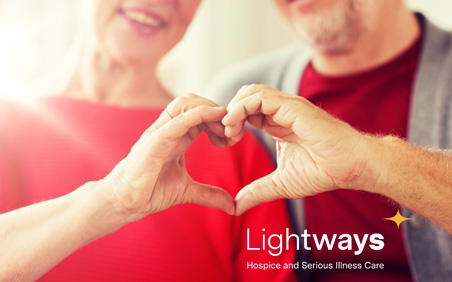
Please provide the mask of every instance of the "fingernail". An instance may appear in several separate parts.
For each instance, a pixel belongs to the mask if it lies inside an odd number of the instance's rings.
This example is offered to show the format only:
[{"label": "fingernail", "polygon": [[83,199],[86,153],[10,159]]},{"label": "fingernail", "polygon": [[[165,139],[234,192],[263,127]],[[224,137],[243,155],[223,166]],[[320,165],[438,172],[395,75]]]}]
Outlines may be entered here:
[{"label": "fingernail", "polygon": [[236,211],[235,216],[237,216],[237,217],[242,215],[244,213],[242,212],[237,212]]},{"label": "fingernail", "polygon": [[227,142],[229,146],[233,146],[237,143],[235,142],[234,142],[229,138],[227,138]]},{"label": "fingernail", "polygon": [[230,126],[225,126],[225,136],[228,137],[232,137],[230,136],[231,134],[231,130],[232,130]]},{"label": "fingernail", "polygon": [[238,136],[234,136],[230,139],[235,143],[238,143],[240,141],[240,137]]},{"label": "fingernail", "polygon": [[228,114],[227,114],[222,118],[221,122],[225,127],[226,125],[226,123]]}]

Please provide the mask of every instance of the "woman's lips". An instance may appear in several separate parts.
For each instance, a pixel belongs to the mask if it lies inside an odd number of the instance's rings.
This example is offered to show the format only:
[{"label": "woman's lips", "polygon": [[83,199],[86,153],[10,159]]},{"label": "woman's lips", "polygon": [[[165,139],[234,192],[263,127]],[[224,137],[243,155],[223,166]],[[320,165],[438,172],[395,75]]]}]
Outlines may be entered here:
[{"label": "woman's lips", "polygon": [[120,10],[120,14],[131,26],[135,30],[141,34],[146,35],[152,35],[159,31],[163,27],[166,25],[162,17],[157,14],[146,9],[140,8],[128,8]]},{"label": "woman's lips", "polygon": [[312,0],[289,0],[289,1],[292,5],[296,5],[298,7],[308,6],[312,4],[313,4],[314,1]]},{"label": "woman's lips", "polygon": [[289,0],[289,2],[298,4],[302,5],[303,4],[307,4],[313,1],[311,0]]}]

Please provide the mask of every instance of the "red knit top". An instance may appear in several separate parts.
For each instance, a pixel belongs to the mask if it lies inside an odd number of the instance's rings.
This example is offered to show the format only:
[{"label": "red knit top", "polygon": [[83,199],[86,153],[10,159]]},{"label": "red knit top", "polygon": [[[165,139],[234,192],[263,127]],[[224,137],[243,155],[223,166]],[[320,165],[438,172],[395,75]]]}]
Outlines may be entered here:
[{"label": "red knit top", "polygon": [[[276,201],[255,208],[238,217],[230,216],[220,211],[189,204],[176,206],[162,212],[148,216],[94,242],[75,252],[42,277],[40,281],[237,281],[245,280],[262,281],[279,281],[294,280],[293,270],[259,270],[247,268],[247,263],[292,263],[295,258],[295,249],[284,250],[280,256],[272,256],[266,251],[247,250],[247,228],[250,228],[250,242],[262,242],[262,229],[266,228],[265,234],[284,234],[289,223],[284,201]],[[164,109],[122,108],[58,97],[26,103],[0,101],[0,212],[6,212],[27,205],[65,195],[88,181],[99,180],[108,174],[118,162],[126,156],[133,145]],[[186,152],[186,164],[188,172],[194,180],[224,188],[234,196],[241,187],[255,179],[269,173],[274,169],[265,152],[252,135],[247,133],[238,145],[221,150],[212,146],[205,135],[201,135]]]}]

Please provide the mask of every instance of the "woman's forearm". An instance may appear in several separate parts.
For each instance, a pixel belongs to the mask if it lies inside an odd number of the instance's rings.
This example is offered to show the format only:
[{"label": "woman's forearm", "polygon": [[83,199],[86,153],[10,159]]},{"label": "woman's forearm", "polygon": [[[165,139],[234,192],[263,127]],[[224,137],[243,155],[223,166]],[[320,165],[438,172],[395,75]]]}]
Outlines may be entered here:
[{"label": "woman's forearm", "polygon": [[26,281],[35,280],[73,252],[92,241],[117,230],[126,224],[178,204],[193,203],[222,210],[233,215],[235,211],[234,199],[228,192],[219,188],[196,182],[190,178],[184,165],[184,154],[194,140],[203,131],[207,132],[213,144],[222,148],[227,144],[223,135],[224,129],[220,128],[219,137],[209,130],[208,123],[219,123],[226,113],[226,109],[195,95],[191,95],[174,100],[151,127],[147,130],[133,147],[128,156],[121,161],[105,178],[99,181],[87,183],[68,195],[0,215],[0,281]]},{"label": "woman's forearm", "polygon": [[123,225],[123,218],[102,193],[98,182],[90,182],[71,193],[62,197],[22,208],[11,212],[0,215],[0,281],[31,281],[40,277],[73,252],[94,240],[118,229]]}]

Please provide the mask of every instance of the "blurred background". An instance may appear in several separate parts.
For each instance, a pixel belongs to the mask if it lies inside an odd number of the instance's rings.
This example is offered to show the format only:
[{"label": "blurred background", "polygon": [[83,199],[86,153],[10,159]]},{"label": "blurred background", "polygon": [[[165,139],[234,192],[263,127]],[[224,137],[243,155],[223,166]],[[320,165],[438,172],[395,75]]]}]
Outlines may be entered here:
[{"label": "blurred background", "polygon": [[[160,76],[168,90],[177,95],[193,92],[204,95],[203,90],[211,79],[223,68],[246,58],[295,42],[294,38],[274,8],[271,0],[204,0],[193,23],[184,39],[162,62],[160,68]],[[77,20],[81,17],[80,0],[0,0],[0,95],[12,97],[21,97],[40,94],[54,94],[64,82],[57,71],[65,64],[69,64],[68,58],[77,44]],[[442,28],[452,30],[452,18],[449,13],[452,9],[452,0],[406,0],[408,5],[414,10],[423,12],[429,19]]]}]

